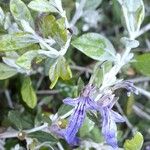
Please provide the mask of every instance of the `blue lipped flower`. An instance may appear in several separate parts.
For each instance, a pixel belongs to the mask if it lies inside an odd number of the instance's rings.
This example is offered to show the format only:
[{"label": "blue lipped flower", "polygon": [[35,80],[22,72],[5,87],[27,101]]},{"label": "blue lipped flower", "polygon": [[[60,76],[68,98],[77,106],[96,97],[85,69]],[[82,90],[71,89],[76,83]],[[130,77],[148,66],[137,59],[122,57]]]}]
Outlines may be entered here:
[{"label": "blue lipped flower", "polygon": [[81,127],[85,117],[87,109],[88,110],[98,110],[97,103],[94,101],[89,97],[90,93],[93,88],[91,85],[87,85],[84,90],[80,97],[76,98],[77,99],[67,98],[62,101],[66,104],[71,105],[75,107],[73,112],[69,120],[68,126],[66,128],[64,134],[64,136],[67,142],[71,145],[78,145],[80,140],[76,136],[77,133],[80,127]]},{"label": "blue lipped flower", "polygon": [[100,106],[101,104],[101,109],[99,109],[100,114],[101,112],[102,120],[102,133],[104,137],[106,142],[111,146],[112,146],[113,150],[114,150],[118,149],[117,138],[117,128],[116,123],[119,122],[124,122],[124,118],[119,114],[116,112],[112,110],[112,108],[115,103],[117,99],[118,98],[115,98],[113,94],[107,94],[109,95],[104,95],[100,100],[98,103],[99,103]]}]

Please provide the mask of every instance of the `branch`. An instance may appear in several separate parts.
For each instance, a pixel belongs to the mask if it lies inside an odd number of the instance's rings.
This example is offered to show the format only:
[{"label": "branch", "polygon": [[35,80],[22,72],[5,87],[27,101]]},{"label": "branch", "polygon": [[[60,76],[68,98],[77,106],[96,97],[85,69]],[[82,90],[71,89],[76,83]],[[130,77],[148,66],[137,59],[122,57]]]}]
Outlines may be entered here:
[{"label": "branch", "polygon": [[146,96],[146,97],[150,99],[150,92],[138,87],[136,87],[139,93],[141,93],[141,94]]},{"label": "branch", "polygon": [[140,117],[146,119],[150,121],[150,115],[138,107],[139,106],[134,105],[133,108],[134,112]]},{"label": "branch", "polygon": [[[7,131],[3,133],[0,134],[0,139],[7,138],[11,138],[18,137],[18,136],[20,132],[21,131],[17,131],[16,130],[12,131]],[[31,133],[42,130],[48,127],[48,123],[44,123],[42,126],[36,127],[32,129],[28,130],[24,130],[21,132],[25,132],[23,133],[27,134]]]}]

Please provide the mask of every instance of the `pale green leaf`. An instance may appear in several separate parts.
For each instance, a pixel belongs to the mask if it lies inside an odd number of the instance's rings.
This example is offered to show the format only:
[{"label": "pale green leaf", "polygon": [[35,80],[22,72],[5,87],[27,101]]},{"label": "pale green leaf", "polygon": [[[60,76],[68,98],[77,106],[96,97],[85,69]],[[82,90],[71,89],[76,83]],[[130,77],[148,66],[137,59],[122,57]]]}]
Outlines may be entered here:
[{"label": "pale green leaf", "polygon": [[19,21],[24,20],[30,23],[31,26],[34,27],[34,24],[33,19],[29,10],[26,5],[25,5],[23,1],[19,0],[10,0],[10,10],[15,19]]},{"label": "pale green leaf", "polygon": [[3,80],[11,77],[17,74],[17,71],[14,69],[10,67],[9,66],[2,63],[0,63],[0,80]]},{"label": "pale green leaf", "polygon": [[0,49],[1,53],[2,51],[6,52],[4,51],[9,51],[22,50],[20,49],[25,48],[32,45],[32,44],[37,43],[37,41],[31,38],[29,34],[25,33],[24,33],[20,32],[22,33],[17,33],[11,34],[1,35],[0,38]]},{"label": "pale green leaf", "polygon": [[140,132],[137,132],[131,140],[126,140],[124,144],[124,149],[127,150],[141,150],[143,143],[143,139],[144,141],[143,136]]},{"label": "pale green leaf", "polygon": [[69,66],[66,61],[64,57],[59,57],[51,66],[49,70],[49,77],[51,81],[50,89],[51,88],[53,88],[57,82],[57,81],[59,77],[63,79],[64,80],[69,80],[72,76],[72,74]]},{"label": "pale green leaf", "polygon": [[135,57],[135,62],[132,63],[134,67],[135,67],[137,71],[143,74],[143,75],[150,76],[150,68],[149,70],[150,66],[150,53],[144,53],[146,54],[138,55]]},{"label": "pale green leaf", "polygon": [[[115,54],[115,50],[112,44],[103,36],[99,34],[95,33],[86,33],[88,34],[83,34],[83,35],[76,39],[72,42],[72,45],[79,50],[91,58],[96,60],[100,60],[113,59],[113,58]],[[108,55],[109,57],[109,58],[104,56]]]},{"label": "pale green leaf", "polygon": [[31,69],[31,65],[34,58],[38,56],[38,52],[36,50],[33,50],[29,51],[20,56],[17,60],[16,63],[23,68],[31,70],[29,69]]},{"label": "pale green leaf", "polygon": [[30,78],[29,77],[25,77],[22,84],[21,91],[22,98],[25,103],[31,108],[33,109],[36,105],[37,103],[37,99],[35,91],[32,86],[32,83]]},{"label": "pale green leaf", "polygon": [[58,10],[52,5],[51,4],[48,0],[35,0],[31,1],[28,5],[28,7],[36,11],[41,12],[58,12]]}]

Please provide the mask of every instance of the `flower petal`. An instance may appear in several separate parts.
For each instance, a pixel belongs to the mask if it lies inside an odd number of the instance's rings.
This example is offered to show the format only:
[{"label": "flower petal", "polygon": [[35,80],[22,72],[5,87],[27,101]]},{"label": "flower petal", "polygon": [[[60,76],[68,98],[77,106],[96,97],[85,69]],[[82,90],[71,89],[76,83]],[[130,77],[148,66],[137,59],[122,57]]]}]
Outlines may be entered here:
[{"label": "flower petal", "polygon": [[117,122],[125,122],[125,119],[118,113],[112,110],[111,109],[111,114],[113,118],[114,121]]},{"label": "flower petal", "polygon": [[88,97],[86,97],[86,109],[97,110],[98,110],[102,107],[100,106],[94,101]]},{"label": "flower petal", "polygon": [[67,98],[63,100],[63,103],[69,105],[74,106],[80,101],[77,99]]},{"label": "flower petal", "polygon": [[65,137],[67,141],[69,144],[73,144],[75,142],[76,136],[76,135],[84,120],[86,112],[85,109],[86,109],[85,105],[85,101],[86,100],[82,99],[78,102],[78,104],[74,110],[74,113],[72,114],[65,132]]},{"label": "flower petal", "polygon": [[117,142],[117,129],[116,124],[112,117],[111,118],[111,113],[109,109],[107,108],[103,110],[102,113],[103,122],[102,123],[102,133],[107,143],[113,147],[115,149],[119,148],[118,147]]}]

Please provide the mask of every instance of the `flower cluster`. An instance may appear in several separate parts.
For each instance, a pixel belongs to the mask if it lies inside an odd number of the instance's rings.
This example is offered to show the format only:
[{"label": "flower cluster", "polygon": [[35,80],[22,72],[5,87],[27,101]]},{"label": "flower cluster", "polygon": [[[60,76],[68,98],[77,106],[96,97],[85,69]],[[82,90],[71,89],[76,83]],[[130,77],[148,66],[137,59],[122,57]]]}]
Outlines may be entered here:
[{"label": "flower cluster", "polygon": [[[67,98],[63,100],[64,103],[68,105],[74,106],[74,109],[72,115],[71,115],[67,126],[66,129],[62,129],[61,136],[61,137],[65,138],[65,139],[70,145],[75,146],[80,144],[80,140],[76,135],[79,129],[82,125],[84,121],[85,116],[87,111],[95,111],[99,113],[100,113],[102,120],[102,133],[105,139],[106,143],[110,145],[114,150],[117,149],[118,149],[117,138],[117,128],[116,123],[123,122],[124,122],[124,118],[118,113],[112,110],[113,107],[115,103],[118,99],[112,92],[113,91],[109,90],[103,94],[101,96],[99,100],[97,101],[96,101],[90,96],[94,91],[95,88],[93,86],[89,85],[87,85],[81,94],[80,97],[74,99],[70,98]],[[122,82],[124,83],[114,86],[114,90],[115,89],[123,87],[127,89],[132,92],[135,92],[136,90],[132,83],[128,82]]]}]

